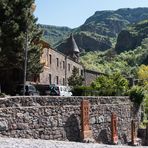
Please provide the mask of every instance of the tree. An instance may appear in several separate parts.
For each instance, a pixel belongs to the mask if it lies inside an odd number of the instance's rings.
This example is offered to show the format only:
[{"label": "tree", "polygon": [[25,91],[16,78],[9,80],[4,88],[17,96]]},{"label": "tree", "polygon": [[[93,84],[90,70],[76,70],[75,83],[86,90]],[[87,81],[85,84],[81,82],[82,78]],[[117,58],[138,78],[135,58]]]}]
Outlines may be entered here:
[{"label": "tree", "polygon": [[73,87],[77,86],[81,86],[83,84],[83,80],[84,80],[82,76],[79,75],[79,69],[75,67],[74,67],[72,71],[72,75],[68,78],[68,84],[71,86],[75,86]]},{"label": "tree", "polygon": [[144,121],[145,119],[148,124],[148,89],[146,93],[145,92],[145,97],[143,105],[144,105]]},{"label": "tree", "polygon": [[137,85],[136,85],[132,87],[129,92],[131,100],[137,105],[140,106],[144,99],[144,89],[141,87]]},{"label": "tree", "polygon": [[[24,68],[24,52],[25,44],[28,43],[28,65],[27,74],[29,80],[32,76],[36,76],[40,73],[42,69],[42,65],[40,63],[40,57],[42,53],[41,48],[39,45],[35,44],[39,40],[41,36],[41,32],[40,32],[36,23],[37,19],[34,16],[32,12],[31,7],[35,0],[12,0],[14,1],[6,0],[1,0],[0,3],[0,56],[0,70],[4,72],[4,74],[0,76],[3,81],[5,80],[5,84],[7,83],[6,81],[10,82],[10,80],[6,80],[4,76],[7,74],[11,77],[11,75],[15,70],[15,74],[19,73],[23,74]],[[22,78],[21,76],[21,82],[22,80],[23,76]],[[28,38],[25,37],[27,36]]]},{"label": "tree", "polygon": [[138,78],[143,81],[141,88],[145,91],[143,91],[144,93],[144,101],[143,102],[145,115],[144,113],[144,120],[147,120],[148,123],[148,66],[146,65],[141,65],[138,70]]},{"label": "tree", "polygon": [[138,70],[138,77],[141,81],[142,79],[144,83],[144,85],[148,85],[148,66],[144,65],[141,65]]},{"label": "tree", "polygon": [[100,95],[122,95],[126,92],[128,87],[128,83],[127,79],[123,77],[120,73],[115,73],[111,75],[104,75],[100,76],[93,82],[92,82],[91,86],[95,89],[99,91],[100,91]]}]

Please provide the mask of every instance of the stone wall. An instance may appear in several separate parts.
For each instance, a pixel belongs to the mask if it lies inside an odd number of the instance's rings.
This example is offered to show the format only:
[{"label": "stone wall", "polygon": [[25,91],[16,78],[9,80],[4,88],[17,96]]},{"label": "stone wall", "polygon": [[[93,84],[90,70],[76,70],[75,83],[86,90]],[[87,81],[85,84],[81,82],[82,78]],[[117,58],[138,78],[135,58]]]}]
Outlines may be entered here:
[{"label": "stone wall", "polygon": [[0,137],[8,137],[31,138],[36,138],[58,140],[81,141],[81,112],[80,108],[81,108],[80,104],[83,99],[89,100],[90,104],[90,117],[89,121],[90,123],[90,127],[92,131],[93,137],[97,142],[102,143],[111,143],[111,113],[113,112],[117,115],[118,119],[118,135],[121,143],[126,143],[130,139],[131,125],[130,127],[131,121],[131,103],[128,97],[84,97],[86,98],[80,97],[47,97],[49,96],[41,97],[43,96],[35,97],[29,97],[16,97],[6,98],[0,99]]},{"label": "stone wall", "polygon": [[139,128],[138,131],[138,135],[142,140],[142,145],[144,145],[148,146],[148,123],[145,128]]},{"label": "stone wall", "polygon": [[84,84],[87,86],[91,85],[92,82],[98,77],[102,75],[104,75],[104,74],[99,72],[86,69],[84,71]]}]

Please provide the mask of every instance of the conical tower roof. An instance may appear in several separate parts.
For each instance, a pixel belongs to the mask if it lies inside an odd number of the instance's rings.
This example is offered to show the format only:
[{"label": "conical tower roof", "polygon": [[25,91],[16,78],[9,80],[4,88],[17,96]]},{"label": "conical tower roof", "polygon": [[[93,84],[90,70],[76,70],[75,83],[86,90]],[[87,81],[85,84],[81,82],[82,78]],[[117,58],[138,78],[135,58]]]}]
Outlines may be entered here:
[{"label": "conical tower roof", "polygon": [[73,36],[73,35],[72,33],[70,37],[71,41],[71,49],[72,47],[71,51],[73,51],[75,53],[79,53],[80,52],[78,47]]},{"label": "conical tower roof", "polygon": [[80,52],[80,51],[73,36],[73,34],[71,34],[69,38],[66,39],[68,40],[64,40],[66,41],[62,43],[58,48],[58,50],[68,56],[73,57],[74,54],[79,54]]}]

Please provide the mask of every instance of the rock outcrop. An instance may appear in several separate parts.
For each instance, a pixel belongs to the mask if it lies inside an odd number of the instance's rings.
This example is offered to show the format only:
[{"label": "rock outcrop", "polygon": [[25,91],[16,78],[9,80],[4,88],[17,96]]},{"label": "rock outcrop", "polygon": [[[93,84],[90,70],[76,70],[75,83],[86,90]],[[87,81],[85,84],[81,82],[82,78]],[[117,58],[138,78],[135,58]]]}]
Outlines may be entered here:
[{"label": "rock outcrop", "polygon": [[144,20],[146,21],[139,22],[138,24],[131,26],[128,30],[124,30],[120,32],[118,36],[116,45],[115,50],[118,52],[116,53],[120,53],[124,51],[127,51],[135,49],[138,46],[140,46],[143,39],[148,37],[148,20]]}]

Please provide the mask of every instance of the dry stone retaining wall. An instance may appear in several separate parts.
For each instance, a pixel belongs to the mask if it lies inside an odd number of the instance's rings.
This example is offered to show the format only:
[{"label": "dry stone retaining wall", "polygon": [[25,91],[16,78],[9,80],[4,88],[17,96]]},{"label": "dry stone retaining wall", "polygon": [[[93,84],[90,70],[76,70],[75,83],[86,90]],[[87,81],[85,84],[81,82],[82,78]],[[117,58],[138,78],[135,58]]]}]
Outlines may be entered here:
[{"label": "dry stone retaining wall", "polygon": [[128,97],[67,97],[46,97],[48,96],[42,97],[43,96],[35,97],[21,97],[13,97],[0,99],[0,137],[33,138],[37,139],[39,138],[43,139],[73,141],[81,141],[81,113],[80,106],[83,99],[89,100],[90,104],[90,117],[89,121],[90,123],[90,127],[92,131],[93,137],[97,142],[102,143],[111,143],[111,113],[113,112],[117,115],[118,119],[117,123],[118,127],[118,135],[121,143],[125,143],[130,140],[131,124],[132,112],[131,107],[132,105]]}]

